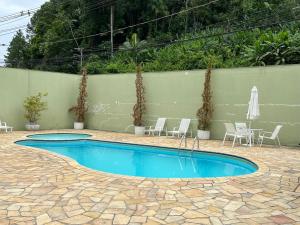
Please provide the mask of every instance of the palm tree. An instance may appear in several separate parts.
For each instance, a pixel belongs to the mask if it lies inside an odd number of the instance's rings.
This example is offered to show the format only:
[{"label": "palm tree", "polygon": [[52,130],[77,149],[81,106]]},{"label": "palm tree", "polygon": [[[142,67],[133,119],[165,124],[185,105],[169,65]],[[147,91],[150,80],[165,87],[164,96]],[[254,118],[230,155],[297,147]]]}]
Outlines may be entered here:
[{"label": "palm tree", "polygon": [[137,34],[135,33],[133,33],[131,37],[125,42],[123,44],[120,49],[123,50],[128,51],[132,53],[132,56],[135,62],[136,66],[139,66],[142,62],[142,54],[148,51],[144,48],[147,43],[145,40],[140,41]]}]

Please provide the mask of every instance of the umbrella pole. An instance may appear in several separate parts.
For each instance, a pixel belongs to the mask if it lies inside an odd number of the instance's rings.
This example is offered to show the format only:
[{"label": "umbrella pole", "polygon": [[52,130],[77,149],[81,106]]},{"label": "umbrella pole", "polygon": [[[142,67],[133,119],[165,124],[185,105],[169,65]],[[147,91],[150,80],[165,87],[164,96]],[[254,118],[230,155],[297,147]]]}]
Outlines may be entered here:
[{"label": "umbrella pole", "polygon": [[249,123],[249,146],[252,147],[252,134],[251,130],[252,120],[250,120]]}]

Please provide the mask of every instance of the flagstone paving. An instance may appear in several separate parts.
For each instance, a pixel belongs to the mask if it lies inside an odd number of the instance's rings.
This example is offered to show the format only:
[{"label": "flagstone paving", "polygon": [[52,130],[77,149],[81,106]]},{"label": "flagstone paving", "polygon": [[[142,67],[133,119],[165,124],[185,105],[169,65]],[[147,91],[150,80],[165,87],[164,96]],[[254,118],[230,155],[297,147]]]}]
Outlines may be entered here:
[{"label": "flagstone paving", "polygon": [[[254,148],[221,146],[220,141],[202,141],[199,146],[202,150],[228,153],[248,158],[259,165],[258,172],[245,176],[214,179],[149,179],[129,177],[93,171],[79,165],[72,160],[48,152],[20,146],[13,143],[17,140],[24,139],[28,132],[14,132],[9,134],[0,133],[0,224],[39,224],[55,225],[64,224],[146,224],[150,225],[161,224],[254,224],[300,224],[300,150],[284,148]],[[82,132],[93,134],[94,139],[174,147],[178,147],[178,140],[170,139],[163,137],[136,137],[130,134],[124,134],[86,130]],[[188,140],[188,145],[192,146],[192,140]],[[50,132],[67,132],[65,130]]]}]

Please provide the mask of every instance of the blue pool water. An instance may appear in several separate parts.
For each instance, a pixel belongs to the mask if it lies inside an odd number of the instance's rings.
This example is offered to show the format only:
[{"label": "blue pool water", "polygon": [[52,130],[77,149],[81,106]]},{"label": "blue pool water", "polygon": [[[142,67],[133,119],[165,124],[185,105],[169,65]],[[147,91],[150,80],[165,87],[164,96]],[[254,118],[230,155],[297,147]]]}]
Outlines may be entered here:
[{"label": "blue pool water", "polygon": [[95,170],[124,175],[154,178],[181,178],[212,177],[221,177],[243,175],[252,173],[257,170],[257,166],[253,163],[247,160],[232,156],[220,154],[203,152],[196,152],[192,153],[187,151],[172,149],[147,146],[88,140],[66,141],[42,141],[26,140],[17,142],[17,144],[27,146],[39,148],[43,149],[69,157],[75,160],[82,165]]},{"label": "blue pool water", "polygon": [[39,134],[31,135],[27,136],[28,138],[36,140],[70,140],[85,139],[90,137],[92,136],[88,134],[70,133],[49,133],[45,134]]}]

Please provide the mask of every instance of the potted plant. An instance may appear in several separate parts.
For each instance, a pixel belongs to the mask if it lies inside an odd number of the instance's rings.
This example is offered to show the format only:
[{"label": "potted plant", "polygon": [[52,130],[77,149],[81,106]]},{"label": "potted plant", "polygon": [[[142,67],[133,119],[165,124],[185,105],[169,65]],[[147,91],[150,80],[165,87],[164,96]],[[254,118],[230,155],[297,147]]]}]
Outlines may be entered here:
[{"label": "potted plant", "polygon": [[211,101],[212,97],[211,85],[210,85],[212,69],[212,64],[208,62],[208,68],[205,74],[205,78],[204,87],[202,95],[202,104],[201,108],[199,108],[197,112],[198,124],[197,137],[200,139],[204,140],[208,140],[210,137],[210,133],[209,129],[213,111],[213,106]]},{"label": "potted plant", "polygon": [[137,65],[137,70],[135,83],[136,87],[136,93],[137,101],[133,108],[133,114],[135,130],[135,135],[137,135],[141,136],[145,134],[145,127],[143,123],[143,119],[142,118],[146,108],[145,107],[144,88],[143,83],[143,79],[141,73],[141,66],[139,65]]},{"label": "potted plant", "polygon": [[25,126],[26,129],[29,130],[39,130],[40,126],[37,122],[40,118],[41,116],[41,112],[47,109],[47,102],[43,102],[42,99],[42,97],[47,96],[47,92],[46,94],[39,93],[36,95],[27,97],[24,101],[25,114],[25,118],[29,121],[28,122]]},{"label": "potted plant", "polygon": [[142,70],[142,58],[145,57],[147,51],[144,47],[146,43],[146,41],[139,41],[138,37],[136,33],[135,33],[133,34],[132,34],[131,38],[123,44],[122,49],[129,50],[130,54],[131,52],[131,57],[133,58],[136,65],[136,81],[135,79],[136,93],[137,101],[133,108],[133,115],[132,115],[134,120],[133,123],[135,127],[135,135],[137,135],[141,136],[145,134],[145,127],[143,121],[143,113],[144,115],[146,109],[145,104],[145,99],[144,95],[145,89],[143,85]]},{"label": "potted plant", "polygon": [[77,99],[77,105],[70,108],[69,111],[70,112],[74,112],[75,116],[76,116],[76,120],[74,123],[74,129],[84,129],[85,112],[86,113],[88,109],[86,102],[87,96],[88,96],[87,91],[87,71],[88,70],[84,69],[82,71],[82,76],[81,81],[79,87],[79,95]]}]

